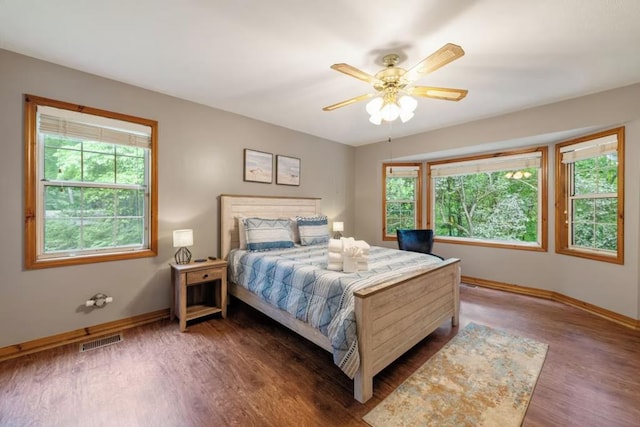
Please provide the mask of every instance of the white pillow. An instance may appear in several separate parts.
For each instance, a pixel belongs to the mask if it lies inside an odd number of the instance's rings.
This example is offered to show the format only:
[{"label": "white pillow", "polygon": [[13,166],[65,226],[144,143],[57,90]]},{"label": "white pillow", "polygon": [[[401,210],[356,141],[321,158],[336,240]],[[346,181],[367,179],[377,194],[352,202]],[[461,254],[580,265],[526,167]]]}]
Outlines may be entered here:
[{"label": "white pillow", "polygon": [[239,249],[247,250],[246,234],[246,230],[244,225],[244,221],[245,217],[241,216],[237,217],[236,218],[238,227],[239,241]]},{"label": "white pillow", "polygon": [[300,244],[301,240],[299,231],[297,223],[297,219],[296,217],[292,217],[290,218],[291,222],[291,232],[292,238],[295,244]]},{"label": "white pillow", "polygon": [[309,217],[296,217],[301,241],[301,245],[327,244],[329,241],[330,235],[329,237],[328,221],[326,216],[320,215],[321,216]]},{"label": "white pillow", "polygon": [[261,251],[275,249],[292,248],[294,245],[291,235],[291,221],[287,218],[280,218],[276,219],[270,218],[246,218],[242,220],[246,231],[246,237],[247,249],[251,251]]}]

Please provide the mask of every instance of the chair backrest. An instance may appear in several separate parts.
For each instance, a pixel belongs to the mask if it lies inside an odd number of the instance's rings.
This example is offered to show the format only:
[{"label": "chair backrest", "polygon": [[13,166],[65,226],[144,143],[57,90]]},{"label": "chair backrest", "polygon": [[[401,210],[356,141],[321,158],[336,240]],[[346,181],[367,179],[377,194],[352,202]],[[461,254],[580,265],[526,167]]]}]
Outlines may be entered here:
[{"label": "chair backrest", "polygon": [[402,250],[431,254],[433,243],[434,234],[432,229],[397,229],[397,238],[399,249]]}]

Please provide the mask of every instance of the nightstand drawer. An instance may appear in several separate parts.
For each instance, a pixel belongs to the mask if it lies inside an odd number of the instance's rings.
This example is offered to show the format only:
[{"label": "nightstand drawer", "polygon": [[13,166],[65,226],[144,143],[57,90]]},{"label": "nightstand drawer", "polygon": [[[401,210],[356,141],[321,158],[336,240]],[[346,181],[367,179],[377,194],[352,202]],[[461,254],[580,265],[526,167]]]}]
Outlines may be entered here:
[{"label": "nightstand drawer", "polygon": [[186,284],[191,285],[210,281],[222,278],[223,271],[219,268],[212,268],[210,269],[205,269],[197,271],[191,272],[186,272]]}]

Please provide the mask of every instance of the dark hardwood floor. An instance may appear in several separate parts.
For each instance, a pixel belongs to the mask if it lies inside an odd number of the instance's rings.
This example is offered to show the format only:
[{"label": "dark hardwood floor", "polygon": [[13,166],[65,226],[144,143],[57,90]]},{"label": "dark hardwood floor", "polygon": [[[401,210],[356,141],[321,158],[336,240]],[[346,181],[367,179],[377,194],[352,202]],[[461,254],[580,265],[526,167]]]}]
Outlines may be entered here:
[{"label": "dark hardwood floor", "polygon": [[[177,323],[164,321],[124,331],[124,342],[79,354],[77,343],[0,363],[0,426],[324,426],[367,425],[360,419],[458,332],[445,324],[376,377],[374,384],[374,398],[363,405],[352,399],[352,382],[333,365],[332,356],[236,300],[230,307],[227,319],[214,318],[191,324],[188,333],[179,333]],[[550,348],[523,425],[530,426],[640,426],[640,333],[562,304],[486,289],[461,286],[462,308],[461,327],[471,321],[529,337],[549,344]]]}]

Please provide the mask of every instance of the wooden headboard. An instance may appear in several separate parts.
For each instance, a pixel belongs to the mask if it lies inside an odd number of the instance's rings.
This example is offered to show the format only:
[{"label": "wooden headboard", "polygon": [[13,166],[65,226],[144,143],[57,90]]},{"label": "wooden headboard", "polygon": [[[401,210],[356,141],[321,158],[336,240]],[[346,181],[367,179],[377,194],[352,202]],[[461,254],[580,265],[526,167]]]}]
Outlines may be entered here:
[{"label": "wooden headboard", "polygon": [[237,218],[242,216],[247,217],[278,218],[289,218],[297,216],[311,216],[320,214],[320,198],[306,198],[259,196],[228,195],[224,194],[220,196],[220,257],[226,260],[231,249],[237,248],[239,244]]}]

